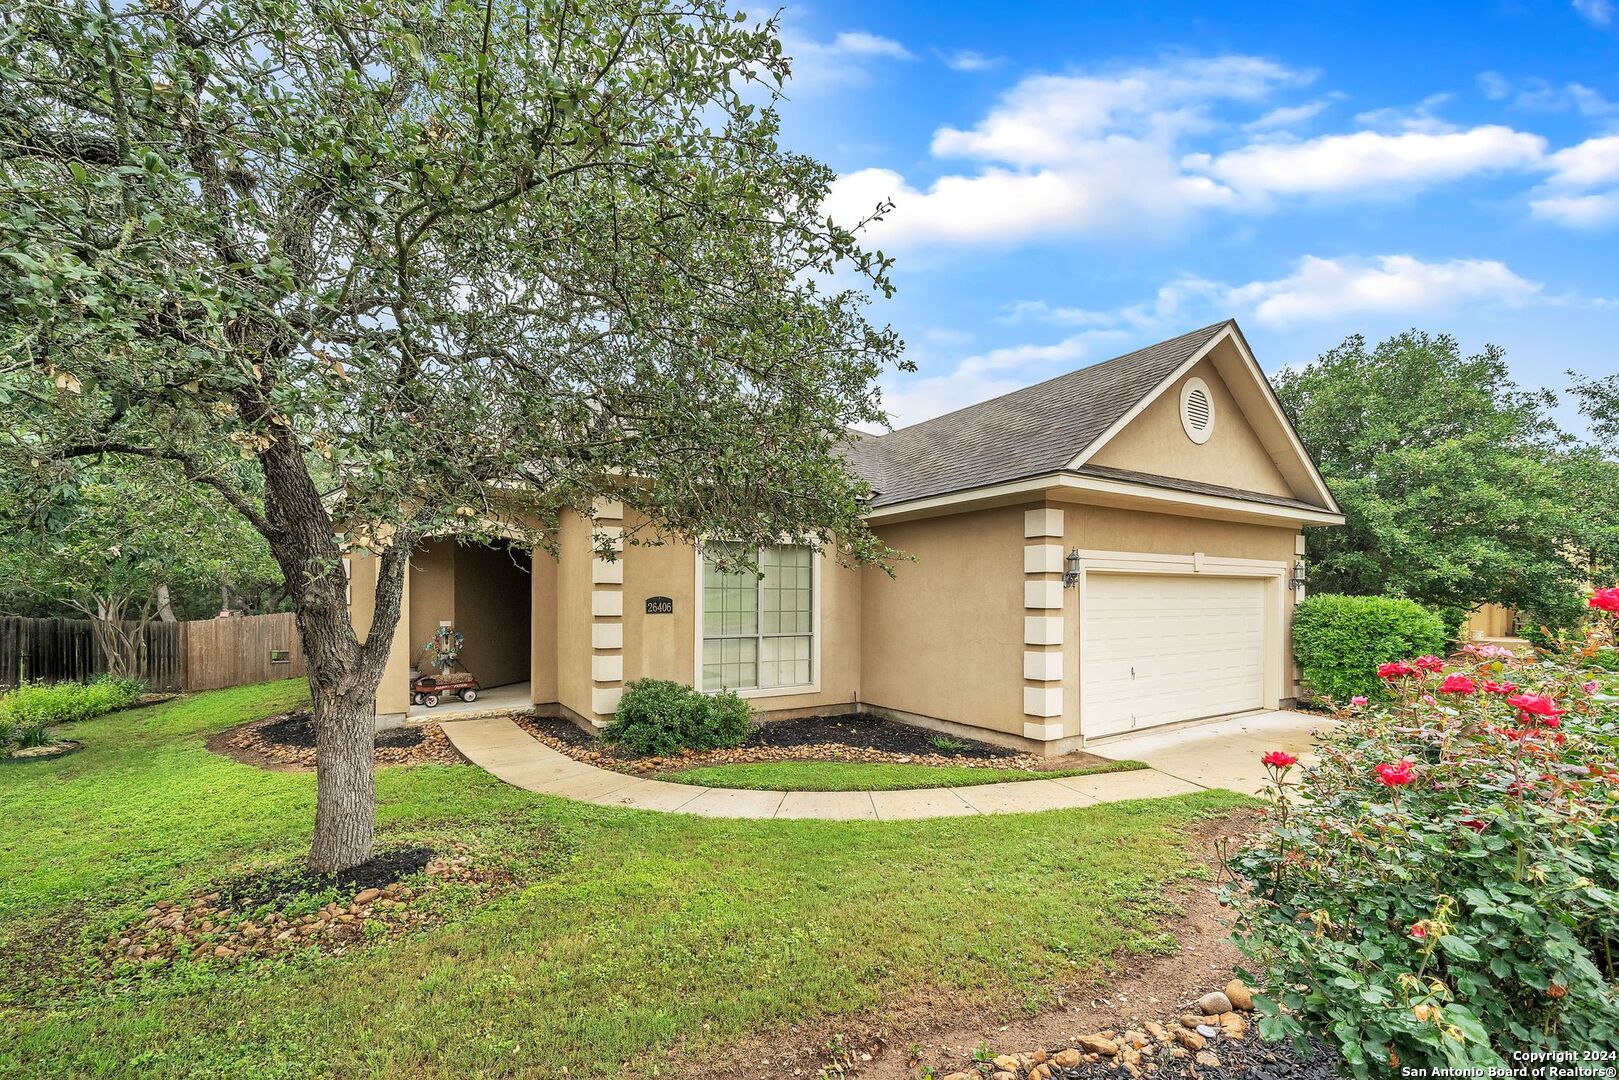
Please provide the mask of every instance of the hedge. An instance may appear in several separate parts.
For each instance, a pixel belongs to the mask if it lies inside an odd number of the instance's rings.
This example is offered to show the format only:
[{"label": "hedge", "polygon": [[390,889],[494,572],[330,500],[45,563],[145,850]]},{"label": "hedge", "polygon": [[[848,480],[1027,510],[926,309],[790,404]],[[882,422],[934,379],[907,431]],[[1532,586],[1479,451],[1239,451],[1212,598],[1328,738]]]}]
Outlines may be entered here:
[{"label": "hedge", "polygon": [[1309,597],[1295,609],[1293,629],[1294,653],[1307,688],[1317,696],[1344,703],[1356,695],[1373,697],[1383,691],[1375,670],[1379,664],[1443,651],[1447,632],[1440,616],[1409,600],[1391,597],[1320,594]]}]

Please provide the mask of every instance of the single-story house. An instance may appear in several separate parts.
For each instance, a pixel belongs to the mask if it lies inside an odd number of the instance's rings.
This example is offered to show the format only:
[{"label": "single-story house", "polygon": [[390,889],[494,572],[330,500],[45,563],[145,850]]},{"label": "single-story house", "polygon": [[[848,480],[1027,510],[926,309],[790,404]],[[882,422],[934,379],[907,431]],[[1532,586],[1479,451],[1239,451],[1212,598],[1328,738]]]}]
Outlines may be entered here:
[{"label": "single-story house", "polygon": [[[652,676],[749,697],[762,718],[861,712],[1055,755],[1105,736],[1285,705],[1296,693],[1289,632],[1293,607],[1302,596],[1305,527],[1338,525],[1344,519],[1234,322],[1229,320],[888,434],[860,437],[848,453],[849,466],[875,490],[866,519],[889,546],[909,554],[890,577],[877,568],[846,569],[828,552],[785,546],[756,553],[762,575],[721,572],[692,544],[630,545],[613,561],[597,557],[591,536],[636,526],[635,512],[615,502],[560,523],[559,556],[436,540],[416,552],[378,712],[404,714],[414,653],[442,622],[465,633],[464,661],[485,686],[523,682],[536,709],[598,727],[611,719],[626,681]],[[351,561],[356,626],[368,625],[375,561],[359,556]]]}]

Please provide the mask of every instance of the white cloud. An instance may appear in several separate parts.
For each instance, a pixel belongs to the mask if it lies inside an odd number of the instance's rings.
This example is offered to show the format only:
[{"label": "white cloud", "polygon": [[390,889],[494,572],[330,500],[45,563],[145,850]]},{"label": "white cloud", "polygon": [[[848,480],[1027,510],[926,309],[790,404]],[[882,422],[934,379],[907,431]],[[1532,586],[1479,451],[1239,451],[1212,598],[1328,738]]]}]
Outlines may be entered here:
[{"label": "white cloud", "polygon": [[875,62],[890,60],[908,61],[916,58],[903,44],[892,39],[860,30],[840,32],[829,41],[816,41],[786,29],[782,34],[783,48],[792,61],[792,78],[788,91],[810,91],[836,86],[860,85],[869,80],[871,65]]},{"label": "white cloud", "polygon": [[[1116,330],[1088,330],[1051,343],[1015,345],[991,350],[962,359],[943,373],[892,381],[884,389],[884,403],[894,427],[901,427],[992,398],[1033,383],[1121,353],[1128,335]],[[920,360],[924,370],[937,366]]]},{"label": "white cloud", "polygon": [[1610,302],[1547,297],[1540,283],[1523,278],[1499,261],[1482,259],[1423,260],[1409,255],[1386,255],[1374,257],[1303,257],[1282,277],[1233,285],[1186,274],[1162,286],[1151,299],[1109,310],[1052,305],[1043,300],[1022,300],[1007,306],[1002,324],[1057,327],[1070,332],[1050,342],[1027,342],[986,350],[952,363],[940,357],[920,356],[921,377],[895,379],[885,389],[885,399],[896,426],[914,423],[1107,358],[1196,325],[1232,315],[1271,328],[1350,321],[1370,316],[1406,316],[1488,305],[1494,307],[1577,302],[1606,307]]},{"label": "white cloud", "polygon": [[[1498,124],[1456,130],[1431,112],[1443,98],[1430,98],[1412,109],[1364,115],[1363,121],[1393,130],[1359,130],[1302,140],[1276,130],[1314,117],[1341,94],[1326,94],[1308,103],[1277,106],[1270,100],[1283,90],[1309,84],[1314,75],[1256,56],[1223,56],[1208,58],[1170,57],[1158,63],[1099,73],[1029,76],[1015,85],[974,125],[939,127],[930,142],[934,160],[965,162],[925,181],[888,169],[858,169],[834,182],[825,210],[839,220],[856,220],[889,197],[897,206],[868,239],[888,250],[933,244],[1010,246],[1036,239],[1109,236],[1148,240],[1182,235],[1189,220],[1212,211],[1261,212],[1278,197],[1381,198],[1474,176],[1536,167],[1546,153],[1545,139]],[[1253,139],[1223,152],[1199,151],[1197,144],[1228,139],[1245,127],[1236,114],[1247,111]]]},{"label": "white cloud", "polygon": [[1492,70],[1479,73],[1475,78],[1477,85],[1486,98],[1496,101],[1504,100],[1513,94],[1513,84],[1499,73]]},{"label": "white cloud", "polygon": [[979,72],[993,69],[1006,62],[1004,57],[986,55],[975,51],[965,49],[937,53],[942,62],[953,70],[961,72]]},{"label": "white cloud", "polygon": [[1583,116],[1599,118],[1619,116],[1619,102],[1610,101],[1598,90],[1577,82],[1555,85],[1542,78],[1526,78],[1515,82],[1494,71],[1485,71],[1476,76],[1476,82],[1486,98],[1493,101],[1504,101],[1514,108],[1538,112],[1575,112]]},{"label": "white cloud", "polygon": [[894,40],[863,31],[848,31],[837,34],[830,47],[831,51],[861,56],[887,57],[897,59],[914,59],[913,55],[901,44]]},{"label": "white cloud", "polygon": [[1552,171],[1546,183],[1532,195],[1530,203],[1533,215],[1570,228],[1599,228],[1619,222],[1619,134],[1590,139],[1552,154],[1546,162]]},{"label": "white cloud", "polygon": [[1546,139],[1499,125],[1485,125],[1463,131],[1445,132],[1408,131],[1397,135],[1363,130],[1350,134],[1328,135],[1305,141],[1282,141],[1256,144],[1216,156],[1193,154],[1186,157],[1185,164],[1248,196],[1340,194],[1376,195],[1456,180],[1470,175],[1534,166],[1544,154]]},{"label": "white cloud", "polygon": [[1428,96],[1414,106],[1386,107],[1363,111],[1355,115],[1354,121],[1364,127],[1382,131],[1412,131],[1438,133],[1456,131],[1456,126],[1437,116],[1435,110],[1451,100],[1452,95],[1444,92]]},{"label": "white cloud", "polygon": [[1572,5],[1577,12],[1588,21],[1599,26],[1608,26],[1613,22],[1615,14],[1615,7],[1611,0],[1572,0]]},{"label": "white cloud", "polygon": [[1170,234],[1191,212],[1233,202],[1233,192],[1206,177],[1186,174],[1178,164],[1178,142],[1185,134],[1213,127],[1207,111],[1219,101],[1258,102],[1278,86],[1306,83],[1310,76],[1263,59],[1237,56],[1198,60],[1179,59],[1154,67],[1138,67],[1107,75],[1033,76],[1018,83],[977,125],[964,129],[947,126],[936,131],[931,147],[935,157],[977,161],[976,171],[947,173],[924,187],[889,169],[867,169],[848,174],[834,184],[825,209],[836,218],[854,221],[885,197],[896,201],[894,213],[873,230],[873,241],[889,248],[923,243],[1010,244],[1056,233]]},{"label": "white cloud", "polygon": [[1235,314],[1269,326],[1329,321],[1355,315],[1412,313],[1450,309],[1476,302],[1519,304],[1539,296],[1543,286],[1520,277],[1498,260],[1467,259],[1429,262],[1407,255],[1386,255],[1373,258],[1304,256],[1295,263],[1290,273],[1281,278],[1231,285],[1186,274],[1161,287],[1151,300],[1111,310],[1096,310],[1048,305],[1042,301],[1020,301],[1010,306],[1007,322],[1037,321],[1062,326],[1123,329],[1152,334],[1199,321]]},{"label": "white cloud", "polygon": [[1278,86],[1303,84],[1312,76],[1258,57],[1226,56],[1200,60],[1176,59],[1155,67],[1139,67],[1108,75],[1032,75],[1010,90],[982,121],[966,131],[946,126],[935,133],[931,150],[936,156],[974,158],[1018,166],[1050,165],[1086,158],[1092,145],[1100,141],[1154,142],[1210,126],[1208,108],[1218,101],[1262,101]]},{"label": "white cloud", "polygon": [[1531,200],[1531,208],[1534,215],[1571,228],[1600,228],[1619,222],[1619,189],[1604,192],[1560,195],[1544,195]]},{"label": "white cloud", "polygon": [[1455,259],[1444,262],[1425,262],[1409,255],[1387,255],[1372,259],[1303,257],[1288,276],[1270,281],[1258,281],[1221,291],[1219,299],[1232,309],[1250,311],[1258,323],[1276,326],[1336,320],[1350,315],[1411,313],[1451,309],[1472,303],[1521,304],[1538,296],[1543,286],[1519,276],[1496,260]]},{"label": "white cloud", "polygon": [[1551,183],[1573,186],[1591,186],[1610,182],[1619,183],[1619,134],[1589,139],[1577,145],[1560,150],[1550,156],[1548,163],[1553,170]]},{"label": "white cloud", "polygon": [[1295,105],[1278,107],[1250,122],[1244,125],[1245,130],[1254,131],[1274,130],[1292,127],[1314,118],[1331,106],[1334,101],[1343,98],[1342,94],[1334,93]]}]

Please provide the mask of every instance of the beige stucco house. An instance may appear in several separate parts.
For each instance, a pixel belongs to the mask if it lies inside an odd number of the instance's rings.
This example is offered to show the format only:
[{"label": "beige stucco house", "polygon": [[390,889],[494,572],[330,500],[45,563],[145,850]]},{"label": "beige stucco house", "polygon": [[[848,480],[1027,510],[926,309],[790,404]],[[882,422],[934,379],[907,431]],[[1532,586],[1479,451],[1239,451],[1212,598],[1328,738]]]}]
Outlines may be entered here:
[{"label": "beige stucco house", "polygon": [[[561,523],[559,556],[436,541],[417,550],[379,712],[405,714],[413,653],[442,621],[465,633],[464,661],[486,686],[523,683],[535,708],[589,725],[608,722],[627,681],[652,676],[745,695],[763,717],[863,712],[1053,754],[1124,732],[1283,705],[1296,693],[1289,632],[1307,527],[1342,523],[1338,507],[1293,430],[1235,323],[1228,321],[886,435],[861,437],[849,452],[849,465],[875,489],[867,520],[890,546],[909,554],[891,578],[877,569],[845,569],[829,552],[782,546],[757,553],[762,576],[721,573],[692,544],[625,545],[615,560],[596,557],[593,533],[616,537],[639,524],[634,511],[614,502]],[[356,626],[367,627],[374,565],[360,557],[351,565]]]}]

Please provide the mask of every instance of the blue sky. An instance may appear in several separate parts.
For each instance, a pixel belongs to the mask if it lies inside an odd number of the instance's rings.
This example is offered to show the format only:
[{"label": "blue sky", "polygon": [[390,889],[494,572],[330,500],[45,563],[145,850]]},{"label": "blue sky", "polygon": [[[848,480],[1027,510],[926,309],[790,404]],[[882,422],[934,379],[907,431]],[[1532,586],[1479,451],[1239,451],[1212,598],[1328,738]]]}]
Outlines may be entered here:
[{"label": "blue sky", "polygon": [[[872,309],[902,334],[920,371],[885,380],[885,397],[897,424],[909,423],[1234,315],[1268,371],[1309,360],[1355,331],[1375,340],[1411,326],[1453,333],[1468,352],[1502,344],[1520,385],[1564,389],[1567,368],[1598,376],[1619,367],[1619,0],[1395,4],[845,3],[820,0],[784,9],[784,40],[798,72],[782,108],[785,144],[828,161],[839,173],[828,208],[845,221],[890,196],[898,206],[868,239],[897,258],[897,297]],[[1560,416],[1581,429],[1571,405]]]}]

